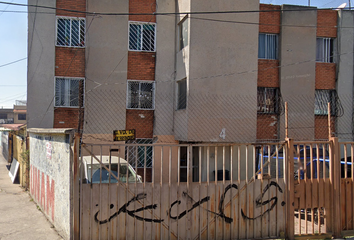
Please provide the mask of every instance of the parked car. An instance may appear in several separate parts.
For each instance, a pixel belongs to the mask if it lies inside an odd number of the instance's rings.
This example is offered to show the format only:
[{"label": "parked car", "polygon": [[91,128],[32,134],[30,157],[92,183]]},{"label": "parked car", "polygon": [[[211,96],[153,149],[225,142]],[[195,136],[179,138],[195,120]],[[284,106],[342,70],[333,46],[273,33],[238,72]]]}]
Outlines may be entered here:
[{"label": "parked car", "polygon": [[[305,161],[306,163],[306,177],[311,179],[311,161],[312,163],[312,177],[317,179],[317,167],[319,164],[319,177],[323,179],[323,170],[325,170],[325,177],[328,178],[329,176],[329,163],[330,163],[328,150],[324,149],[321,147],[312,147],[312,161],[311,158],[311,147],[300,145],[297,153],[297,146],[295,146],[294,161],[294,175],[295,179],[304,179],[305,174],[304,172],[305,166],[304,168]],[[283,178],[283,171],[284,155],[282,149],[278,150],[278,158],[276,156],[274,146],[273,148],[263,147],[263,155],[262,154],[261,148],[258,148],[256,158],[257,173],[261,173],[259,171],[261,168],[261,160],[263,156],[263,164],[264,165],[268,162],[268,158],[271,157],[270,163],[270,167],[267,166],[263,167],[263,174],[267,175],[271,178],[276,178],[276,163],[278,159],[278,177]],[[342,158],[341,163],[341,177],[344,178],[345,176],[345,165],[347,165],[347,177],[351,177],[351,167],[352,163],[348,160],[346,164]],[[306,161],[305,160],[305,148],[306,150]],[[269,148],[271,151],[268,153]],[[270,172],[267,170],[270,169]],[[297,174],[300,173],[300,176]]]},{"label": "parked car", "polygon": [[[84,178],[84,182],[89,183],[118,183],[117,177],[121,183],[126,183],[128,180],[128,183],[142,183],[141,176],[136,173],[134,169],[125,159],[114,156],[106,156],[98,157],[104,166],[111,171],[106,170],[98,161],[90,156],[83,156]],[[110,163],[110,169],[109,166],[109,162]]]}]

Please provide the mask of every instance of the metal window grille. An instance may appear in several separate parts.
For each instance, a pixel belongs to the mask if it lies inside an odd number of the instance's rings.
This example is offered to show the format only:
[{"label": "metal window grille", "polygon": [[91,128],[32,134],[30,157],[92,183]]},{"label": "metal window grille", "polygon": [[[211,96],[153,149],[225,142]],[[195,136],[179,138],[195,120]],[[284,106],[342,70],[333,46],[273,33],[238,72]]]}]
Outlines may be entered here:
[{"label": "metal window grille", "polygon": [[188,18],[184,18],[179,24],[179,36],[180,50],[187,46],[188,44]]},{"label": "metal window grille", "polygon": [[138,51],[147,51],[154,52],[155,50],[155,24],[141,23],[130,23],[129,26],[129,50]]},{"label": "metal window grille", "polygon": [[7,119],[7,114],[5,113],[0,113],[0,119]]},{"label": "metal window grille", "polygon": [[144,167],[145,163],[147,168],[151,168],[152,167],[152,163],[153,147],[151,146],[139,146],[139,144],[152,144],[152,139],[135,139],[137,140],[131,140],[126,142],[129,144],[137,144],[137,146],[126,146],[126,158],[131,166],[135,168],[136,167]]},{"label": "metal window grille", "polygon": [[330,38],[317,38],[316,41],[316,61],[321,62],[333,62],[333,40]]},{"label": "metal window grille", "polygon": [[278,59],[278,35],[274,34],[266,34],[260,33],[259,36],[259,40],[258,57],[264,59]]},{"label": "metal window grille", "polygon": [[85,47],[85,19],[79,18],[57,18],[57,40],[56,42],[57,46],[81,47]]},{"label": "metal window grille", "polygon": [[328,103],[330,103],[332,115],[335,113],[336,105],[336,100],[335,102],[336,97],[335,90],[315,90],[315,109],[314,111],[315,115],[328,115]]},{"label": "metal window grille", "polygon": [[80,86],[81,84],[81,89],[83,86],[83,79],[58,78],[56,78],[55,87],[55,106],[58,107],[78,107],[80,103],[79,99],[80,97],[80,93],[83,93],[82,89],[81,91],[80,90]]},{"label": "metal window grille", "polygon": [[177,82],[178,88],[178,97],[177,106],[177,110],[184,109],[186,109],[187,101],[187,88],[186,79],[180,80],[182,81]]},{"label": "metal window grille", "polygon": [[154,109],[154,93],[155,89],[154,84],[153,82],[139,81],[128,81],[128,91],[127,108],[130,109]]},{"label": "metal window grille", "polygon": [[279,113],[279,89],[277,88],[268,88],[258,87],[257,90],[257,112],[260,113]]}]

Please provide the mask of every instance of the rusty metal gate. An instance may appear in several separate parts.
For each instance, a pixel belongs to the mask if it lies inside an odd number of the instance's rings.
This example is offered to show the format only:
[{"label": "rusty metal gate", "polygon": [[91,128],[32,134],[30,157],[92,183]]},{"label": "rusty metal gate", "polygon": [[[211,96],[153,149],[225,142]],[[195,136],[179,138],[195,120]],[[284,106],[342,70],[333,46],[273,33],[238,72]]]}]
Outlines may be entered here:
[{"label": "rusty metal gate", "polygon": [[[354,193],[353,176],[348,169],[353,170],[353,157],[340,161],[340,145],[335,137],[329,141],[315,142],[296,142],[289,140],[284,142],[261,144],[177,144],[173,145],[143,144],[126,144],[104,145],[82,144],[81,155],[77,164],[79,197],[73,211],[79,210],[74,221],[76,238],[85,239],[227,239],[306,238],[315,236],[321,238],[344,235],[343,230],[353,230],[354,207],[351,200]],[[344,161],[346,172],[341,180],[341,165]],[[341,148],[349,148],[353,152],[352,143],[344,143]]]},{"label": "rusty metal gate", "polygon": [[275,238],[284,236],[286,228],[286,185],[284,169],[286,168],[285,158],[279,157],[280,161],[265,161],[264,151],[283,152],[284,143],[266,146],[250,144],[240,145],[235,144],[211,145],[188,144],[168,145],[144,144],[138,146],[133,144],[115,145],[82,145],[80,161],[80,211],[79,226],[80,239],[230,239]]}]

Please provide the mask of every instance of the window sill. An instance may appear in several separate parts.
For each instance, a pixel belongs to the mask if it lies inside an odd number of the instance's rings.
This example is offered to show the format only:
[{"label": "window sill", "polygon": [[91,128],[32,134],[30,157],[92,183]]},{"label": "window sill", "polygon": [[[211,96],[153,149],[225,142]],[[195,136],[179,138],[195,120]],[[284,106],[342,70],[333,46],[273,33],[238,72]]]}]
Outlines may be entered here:
[{"label": "window sill", "polygon": [[69,46],[59,45],[55,45],[56,47],[71,48],[76,48],[85,49],[85,46]]}]

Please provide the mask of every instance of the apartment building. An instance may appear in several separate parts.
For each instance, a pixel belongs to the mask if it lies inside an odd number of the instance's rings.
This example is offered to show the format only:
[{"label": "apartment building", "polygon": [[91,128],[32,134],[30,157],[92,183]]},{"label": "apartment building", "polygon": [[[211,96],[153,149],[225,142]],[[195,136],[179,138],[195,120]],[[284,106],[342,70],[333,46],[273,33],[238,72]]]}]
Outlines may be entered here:
[{"label": "apartment building", "polygon": [[[342,91],[348,91],[352,83],[348,78],[352,73],[338,67],[337,52],[349,50],[354,44],[338,40],[338,24],[350,24],[351,12],[343,12],[347,19],[339,23],[338,11],[299,6],[285,5],[280,6],[260,4],[255,0],[232,1],[190,0],[167,1],[145,0],[104,1],[78,0],[30,1],[29,13],[28,82],[28,127],[61,128],[71,128],[82,129],[84,138],[88,141],[112,141],[113,130],[135,129],[135,140],[127,143],[250,142],[275,140],[285,138],[284,101],[289,103],[289,136],[298,139],[328,139],[328,117],[327,102],[331,102],[334,110]],[[349,103],[344,122],[333,113],[334,132],[352,125],[352,107]],[[220,13],[231,10],[239,11],[239,13]],[[51,8],[31,7],[35,4]]]}]

